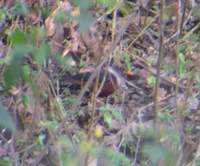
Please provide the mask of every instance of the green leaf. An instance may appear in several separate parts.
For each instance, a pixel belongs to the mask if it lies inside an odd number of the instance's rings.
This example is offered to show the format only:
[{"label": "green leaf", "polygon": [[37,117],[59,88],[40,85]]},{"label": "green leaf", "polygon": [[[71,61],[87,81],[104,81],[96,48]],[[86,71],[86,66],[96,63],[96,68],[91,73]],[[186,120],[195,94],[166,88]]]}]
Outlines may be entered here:
[{"label": "green leaf", "polygon": [[13,34],[11,36],[11,41],[14,45],[23,44],[27,43],[28,39],[28,35],[22,31],[17,29],[14,33],[13,31]]},{"label": "green leaf", "polygon": [[10,130],[13,132],[17,131],[16,130],[16,127],[13,120],[10,115],[7,109],[0,103],[0,126],[1,126]]},{"label": "green leaf", "polygon": [[170,73],[174,71],[175,71],[175,65],[173,64],[164,64],[163,66],[163,70],[166,72]]},{"label": "green leaf", "polygon": [[22,98],[22,102],[25,108],[27,108],[29,103],[29,96],[25,95],[23,95]]},{"label": "green leaf", "polygon": [[200,156],[198,155],[196,155],[194,159],[194,166],[199,166],[200,164]]},{"label": "green leaf", "polygon": [[99,151],[100,154],[97,155],[102,156],[103,156],[104,160],[106,161],[106,165],[113,166],[131,166],[131,162],[130,161],[125,155],[125,154],[120,153],[116,151],[108,149],[108,148],[103,147],[102,151],[101,149],[101,152],[99,148],[100,153]]},{"label": "green leaf", "polygon": [[28,81],[30,80],[30,73],[31,73],[30,69],[28,65],[24,65],[22,68],[22,76],[23,80]]},{"label": "green leaf", "polygon": [[158,118],[159,117],[161,121],[165,121],[169,122],[173,120],[174,118],[170,113],[170,111],[168,110],[163,111],[165,112],[161,112],[158,114]]},{"label": "green leaf", "polygon": [[131,69],[131,62],[130,55],[126,53],[124,55],[124,61],[126,65],[127,69]]},{"label": "green leaf", "polygon": [[9,66],[7,66],[4,72],[4,81],[6,88],[10,89],[15,83],[20,80],[20,64],[18,63],[14,64],[10,64]]},{"label": "green leaf", "polygon": [[156,82],[156,78],[153,76],[149,76],[147,79],[147,81],[148,85],[153,86],[154,86]]},{"label": "green leaf", "polygon": [[83,0],[85,1],[81,0],[74,0],[73,2],[82,9],[88,9],[92,6],[92,2],[89,0]]},{"label": "green leaf", "polygon": [[44,142],[46,138],[46,135],[43,133],[39,134],[39,138],[38,136],[39,143],[40,145],[44,145]]},{"label": "green leaf", "polygon": [[110,128],[111,126],[112,128],[112,117],[110,113],[109,112],[105,112],[103,115],[105,122],[107,122]]},{"label": "green leaf", "polygon": [[51,51],[51,50],[48,44],[44,43],[42,43],[38,49],[37,48],[36,52],[34,56],[37,63],[37,64],[41,65],[45,62],[46,58],[50,55]]},{"label": "green leaf", "polygon": [[98,3],[104,6],[104,7],[109,9],[109,10],[113,8],[114,8],[115,4],[116,6],[117,1],[115,0],[97,0],[97,4]]},{"label": "green leaf", "polygon": [[71,20],[72,18],[72,17],[70,13],[71,12],[68,12],[58,11],[55,16],[55,21],[59,22],[64,23]]},{"label": "green leaf", "polygon": [[13,165],[12,162],[11,158],[7,157],[1,157],[0,160],[0,165],[5,166],[12,166]]},{"label": "green leaf", "polygon": [[179,53],[178,56],[179,59],[181,63],[185,63],[185,58],[183,53]]},{"label": "green leaf", "polygon": [[180,45],[178,48],[178,52],[181,53],[187,53],[185,52],[190,51],[188,49],[188,45],[184,44]]},{"label": "green leaf", "polygon": [[198,87],[200,90],[200,74],[198,72],[195,76],[197,89]]},{"label": "green leaf", "polygon": [[183,78],[185,76],[186,72],[186,67],[185,63],[180,63],[179,66],[179,74],[180,78]]},{"label": "green leaf", "polygon": [[114,118],[118,120],[122,120],[122,117],[119,111],[110,105],[106,105],[102,107],[101,106],[100,111],[103,113],[104,121],[108,123],[109,127],[112,127],[112,119]]},{"label": "green leaf", "polygon": [[19,15],[22,14],[26,14],[27,12],[27,8],[26,3],[21,3],[23,2],[16,1],[15,6],[13,8],[13,14]]},{"label": "green leaf", "polygon": [[9,89],[21,79],[22,75],[22,65],[24,58],[28,53],[32,51],[32,47],[27,46],[23,45],[16,46],[18,47],[13,48],[13,50],[11,54],[12,56],[10,62],[6,68],[3,75],[4,79],[5,86]]},{"label": "green leaf", "polygon": [[45,31],[44,27],[40,27],[36,26],[38,27],[31,27],[30,31],[29,32],[29,42],[35,43],[35,41],[44,41],[45,39]]},{"label": "green leaf", "polygon": [[0,20],[6,19],[5,18],[7,14],[7,10],[5,8],[1,8],[0,11]]},{"label": "green leaf", "polygon": [[91,14],[85,11],[81,11],[80,16],[74,18],[78,21],[79,25],[79,28],[80,32],[83,32],[89,29],[89,28],[94,21],[94,19]]},{"label": "green leaf", "polygon": [[167,151],[162,145],[154,143],[150,144],[147,144],[144,146],[143,153],[148,156],[151,161],[154,164],[152,165],[156,165],[156,162],[157,164],[159,160],[164,159],[167,155],[168,152]]},{"label": "green leaf", "polygon": [[192,11],[192,15],[196,16],[196,17],[200,18],[200,13],[199,8],[200,7],[196,6],[194,7],[193,7],[191,11]]},{"label": "green leaf", "polygon": [[53,57],[57,62],[58,63],[62,66],[63,70],[70,71],[74,66],[76,63],[74,59],[73,59],[71,55],[67,55],[63,57],[60,53],[57,53],[53,55]]}]

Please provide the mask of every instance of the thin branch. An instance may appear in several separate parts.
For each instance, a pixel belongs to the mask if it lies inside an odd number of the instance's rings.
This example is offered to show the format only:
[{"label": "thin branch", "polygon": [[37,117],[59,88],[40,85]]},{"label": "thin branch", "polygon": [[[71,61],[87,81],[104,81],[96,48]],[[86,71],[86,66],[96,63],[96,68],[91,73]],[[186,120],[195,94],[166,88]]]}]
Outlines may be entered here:
[{"label": "thin branch", "polygon": [[183,29],[183,24],[185,19],[186,9],[188,2],[188,0],[185,0],[185,2],[181,2],[181,0],[179,0],[179,8],[181,16],[179,26],[179,33],[181,37]]},{"label": "thin branch", "polygon": [[156,81],[155,89],[154,100],[154,109],[153,107],[154,115],[154,124],[155,126],[153,127],[156,127],[157,117],[158,109],[159,105],[158,107],[159,97],[159,91],[160,77],[161,67],[163,56],[163,47],[164,31],[164,26],[165,28],[164,21],[164,0],[161,0],[160,3],[160,28],[159,45],[159,53],[157,62],[157,66]]}]

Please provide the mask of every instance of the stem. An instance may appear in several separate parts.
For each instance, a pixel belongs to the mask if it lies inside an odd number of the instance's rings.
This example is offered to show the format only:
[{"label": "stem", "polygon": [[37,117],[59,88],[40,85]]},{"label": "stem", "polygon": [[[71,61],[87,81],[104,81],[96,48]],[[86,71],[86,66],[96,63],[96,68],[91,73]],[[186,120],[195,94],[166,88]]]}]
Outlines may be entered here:
[{"label": "stem", "polygon": [[161,67],[163,56],[163,47],[164,31],[164,26],[165,28],[164,21],[163,13],[164,11],[164,0],[161,0],[160,3],[160,28],[159,45],[159,53],[157,63],[156,81],[155,89],[154,100],[154,109],[153,107],[154,115],[154,126],[156,129],[157,117],[159,106],[158,105],[159,99],[159,92],[160,76]]}]

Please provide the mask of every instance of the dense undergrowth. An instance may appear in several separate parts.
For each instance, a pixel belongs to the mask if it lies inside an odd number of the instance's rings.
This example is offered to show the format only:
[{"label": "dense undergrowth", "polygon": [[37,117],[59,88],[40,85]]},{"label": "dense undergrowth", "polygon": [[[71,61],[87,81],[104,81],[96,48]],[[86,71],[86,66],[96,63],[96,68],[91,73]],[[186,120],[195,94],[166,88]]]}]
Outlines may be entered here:
[{"label": "dense undergrowth", "polygon": [[[181,2],[166,0],[146,0],[142,1],[132,0],[49,0],[26,0],[22,1],[8,0],[0,2],[0,125],[1,129],[0,140],[0,165],[32,166],[43,165],[53,166],[62,165],[104,166],[127,165],[175,165],[179,166],[186,165],[196,166],[200,165],[200,58],[199,54],[200,44],[199,36],[200,24],[200,8],[198,2],[185,0]],[[117,75],[120,79],[119,84],[112,95],[101,95],[103,89],[107,82],[109,67],[116,68]],[[70,79],[79,78],[86,83],[78,87]],[[82,78],[83,73],[87,73],[87,77]]]}]

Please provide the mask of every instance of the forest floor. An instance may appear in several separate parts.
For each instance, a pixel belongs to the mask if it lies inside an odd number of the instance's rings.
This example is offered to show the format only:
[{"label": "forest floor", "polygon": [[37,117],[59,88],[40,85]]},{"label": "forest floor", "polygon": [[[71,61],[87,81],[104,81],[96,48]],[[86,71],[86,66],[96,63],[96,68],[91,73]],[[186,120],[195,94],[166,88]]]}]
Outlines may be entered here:
[{"label": "forest floor", "polygon": [[195,166],[200,165],[200,30],[200,3],[193,1],[178,2],[168,0],[164,1],[148,0],[141,1],[133,0],[126,0],[122,1],[116,0],[64,0],[60,1],[48,0],[5,1],[1,0],[0,5],[0,143],[0,165],[35,166],[79,165],[84,166],[158,165]]}]

